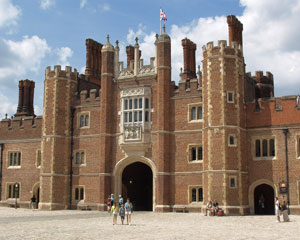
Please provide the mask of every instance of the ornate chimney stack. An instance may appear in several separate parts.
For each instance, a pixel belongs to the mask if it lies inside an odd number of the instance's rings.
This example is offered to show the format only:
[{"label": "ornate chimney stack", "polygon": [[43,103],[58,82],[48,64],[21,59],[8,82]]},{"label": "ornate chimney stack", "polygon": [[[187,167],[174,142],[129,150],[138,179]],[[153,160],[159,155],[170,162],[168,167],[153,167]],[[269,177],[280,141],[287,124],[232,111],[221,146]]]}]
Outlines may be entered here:
[{"label": "ornate chimney stack", "polygon": [[184,64],[183,79],[187,79],[187,78],[191,79],[196,78],[196,71],[195,58],[196,44],[194,43],[190,40],[186,38],[182,40],[183,51],[184,59]]},{"label": "ornate chimney stack", "polygon": [[19,81],[19,100],[16,114],[15,115],[16,117],[29,116],[34,116],[34,106],[33,108],[34,102],[34,91],[35,85],[34,81],[33,81],[26,79],[27,80],[23,80]]},{"label": "ornate chimney stack", "polygon": [[241,46],[243,45],[242,41],[242,37],[243,25],[234,15],[230,15],[228,16],[227,17],[227,21],[229,29],[229,46],[234,41],[241,45]]},{"label": "ornate chimney stack", "polygon": [[86,66],[85,75],[89,76],[91,82],[101,85],[101,50],[103,45],[92,39],[86,39]]}]

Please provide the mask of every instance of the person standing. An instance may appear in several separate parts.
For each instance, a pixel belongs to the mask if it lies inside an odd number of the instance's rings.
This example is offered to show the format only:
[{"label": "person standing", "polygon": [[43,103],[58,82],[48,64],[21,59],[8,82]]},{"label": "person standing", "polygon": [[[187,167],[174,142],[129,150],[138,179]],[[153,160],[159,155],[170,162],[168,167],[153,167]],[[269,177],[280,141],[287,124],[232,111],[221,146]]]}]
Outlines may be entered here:
[{"label": "person standing", "polygon": [[125,216],[125,211],[124,204],[122,203],[119,210],[119,215],[121,218],[122,225],[123,225]]},{"label": "person standing", "polygon": [[118,208],[116,204],[115,202],[111,208],[111,213],[113,216],[113,225],[117,224],[117,217],[119,210],[118,212]]},{"label": "person standing", "polygon": [[33,197],[31,199],[31,209],[35,209],[36,207],[36,199],[34,194]]},{"label": "person standing", "polygon": [[109,214],[112,204],[111,205],[111,200],[110,196],[108,196],[107,201],[107,210]]},{"label": "person standing", "polygon": [[132,202],[131,204],[129,197],[128,199],[127,197],[127,202],[125,204],[125,213],[127,221],[127,226],[128,224],[131,225],[131,216],[133,208]]},{"label": "person standing", "polygon": [[290,221],[289,218],[288,213],[288,209],[285,201],[283,201],[283,205],[282,203],[281,209],[283,216],[283,221],[285,222],[289,222]]},{"label": "person standing", "polygon": [[280,202],[277,196],[275,199],[275,214],[277,218],[277,222],[280,222],[280,209],[281,211],[280,206]]}]

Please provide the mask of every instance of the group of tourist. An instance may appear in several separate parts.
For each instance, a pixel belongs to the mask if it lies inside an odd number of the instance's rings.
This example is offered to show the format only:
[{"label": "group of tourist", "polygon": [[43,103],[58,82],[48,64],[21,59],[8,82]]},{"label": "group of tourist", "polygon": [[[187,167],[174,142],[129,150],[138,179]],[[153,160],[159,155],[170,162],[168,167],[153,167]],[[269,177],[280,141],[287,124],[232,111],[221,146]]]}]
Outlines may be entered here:
[{"label": "group of tourist", "polygon": [[277,218],[277,222],[280,222],[281,221],[280,218],[281,213],[283,216],[283,221],[285,222],[289,222],[290,220],[289,221],[288,210],[287,205],[285,200],[283,200],[282,205],[280,202],[277,196],[275,199],[275,214]]},{"label": "group of tourist", "polygon": [[117,217],[119,213],[119,217],[120,215],[122,225],[124,224],[124,220],[126,215],[127,225],[131,225],[131,215],[133,211],[133,204],[131,203],[129,198],[127,198],[127,200],[125,204],[124,205],[124,200],[122,196],[120,194],[119,196],[119,200],[117,205],[114,195],[115,194],[112,194],[108,197],[107,202],[108,211],[113,217],[113,225],[116,225],[117,223]]},{"label": "group of tourist", "polygon": [[206,206],[205,212],[205,216],[209,215],[210,216],[218,216],[218,213],[221,209],[220,210],[219,205],[216,199],[213,203],[211,200],[209,200]]}]

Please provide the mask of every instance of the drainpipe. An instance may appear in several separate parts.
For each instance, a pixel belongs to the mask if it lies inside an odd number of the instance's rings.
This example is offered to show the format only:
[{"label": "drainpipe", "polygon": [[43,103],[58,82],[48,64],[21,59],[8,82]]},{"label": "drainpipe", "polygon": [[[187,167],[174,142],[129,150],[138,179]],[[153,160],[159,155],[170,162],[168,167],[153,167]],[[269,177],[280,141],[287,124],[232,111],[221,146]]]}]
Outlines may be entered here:
[{"label": "drainpipe", "polygon": [[74,141],[73,137],[74,131],[74,118],[75,108],[72,107],[71,110],[71,129],[70,127],[71,139],[70,156],[70,178],[69,183],[70,181],[69,192],[69,210],[73,209],[72,208],[72,183],[73,171],[72,167],[73,157],[73,151]]},{"label": "drainpipe", "polygon": [[2,161],[3,157],[3,153],[4,145],[3,143],[0,143],[0,200],[1,202],[2,192],[2,165],[3,159]]},{"label": "drainpipe", "polygon": [[290,209],[289,207],[290,203],[289,186],[289,173],[288,156],[288,151],[287,136],[288,132],[289,132],[287,128],[282,130],[284,131],[283,132],[285,136],[285,150],[286,166],[286,175],[287,191],[287,200],[288,214],[290,214]]}]

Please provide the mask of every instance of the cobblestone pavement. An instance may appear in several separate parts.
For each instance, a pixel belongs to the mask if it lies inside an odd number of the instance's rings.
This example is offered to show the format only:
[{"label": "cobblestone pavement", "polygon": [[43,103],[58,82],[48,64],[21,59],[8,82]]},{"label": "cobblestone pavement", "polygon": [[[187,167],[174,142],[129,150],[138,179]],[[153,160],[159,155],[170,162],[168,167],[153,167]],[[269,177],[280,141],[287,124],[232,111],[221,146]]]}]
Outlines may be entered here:
[{"label": "cobblestone pavement", "polygon": [[112,218],[107,212],[89,211],[43,211],[24,209],[16,209],[0,207],[0,239],[47,239],[51,240],[58,239],[60,240],[73,239],[129,239],[181,239],[253,239],[274,239],[278,240],[283,239],[300,239],[300,216],[290,216],[292,222],[282,223],[277,223],[275,216],[240,216],[218,217],[206,217],[202,214],[196,213],[169,213],[135,212],[133,213],[131,225],[121,225],[119,216],[117,225],[112,225]]}]

